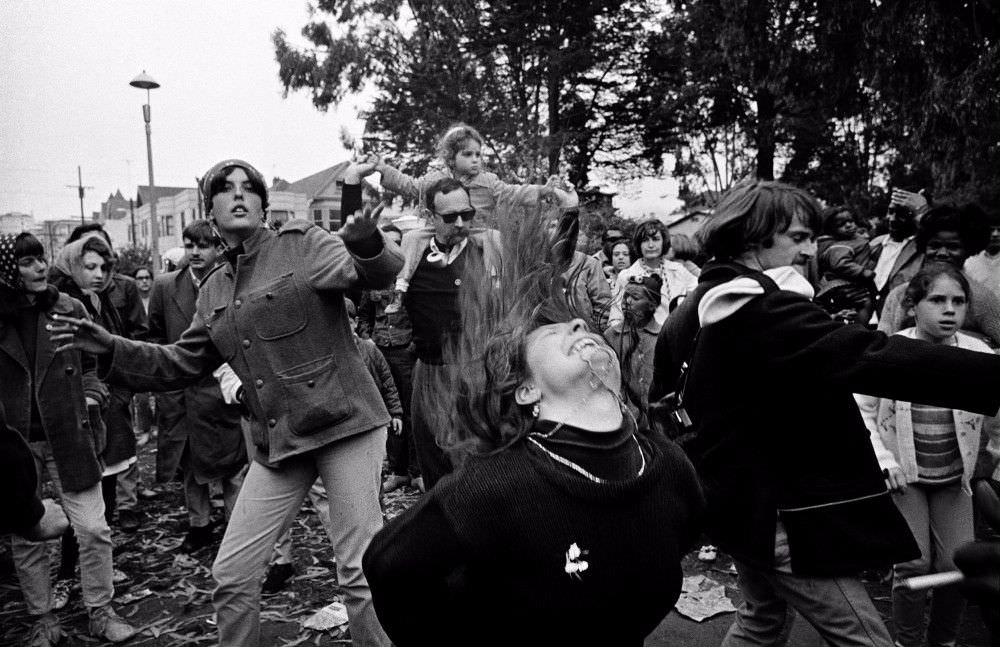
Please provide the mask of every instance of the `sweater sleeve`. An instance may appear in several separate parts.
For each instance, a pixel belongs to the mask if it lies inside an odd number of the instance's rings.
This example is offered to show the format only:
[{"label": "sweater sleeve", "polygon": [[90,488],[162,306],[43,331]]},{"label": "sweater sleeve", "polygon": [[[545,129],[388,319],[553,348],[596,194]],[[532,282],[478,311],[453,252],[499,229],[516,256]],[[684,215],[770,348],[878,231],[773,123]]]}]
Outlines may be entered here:
[{"label": "sweater sleeve", "polygon": [[874,272],[855,261],[855,252],[849,245],[839,244],[833,244],[827,248],[820,260],[820,267],[831,273],[836,277],[854,282],[871,279],[874,277]]},{"label": "sweater sleeve", "polygon": [[402,417],[403,410],[395,383],[392,376],[390,367],[384,356],[370,340],[361,340],[361,344],[366,342],[366,351],[369,357],[369,369],[379,388],[380,393],[387,410],[392,417]]},{"label": "sweater sleeve", "polygon": [[421,196],[421,182],[409,175],[400,171],[394,167],[382,163],[377,170],[381,172],[381,179],[380,183],[383,189],[400,195],[413,200],[418,200]]},{"label": "sweater sleeve", "polygon": [[877,326],[878,330],[886,334],[892,334],[902,329],[907,310],[903,306],[903,299],[905,292],[905,286],[898,286],[888,293]]},{"label": "sweater sleeve", "polygon": [[973,328],[989,337],[994,345],[1000,346],[1000,297],[977,281],[971,280],[972,300],[967,324],[967,328]]},{"label": "sweater sleeve", "polygon": [[452,596],[449,591],[449,579],[466,561],[466,547],[459,539],[440,504],[438,496],[442,488],[435,488],[411,508],[385,526],[373,539],[363,557],[363,569],[369,584],[376,613],[385,631],[395,644],[401,647],[437,644],[453,644],[441,634],[447,631]]}]

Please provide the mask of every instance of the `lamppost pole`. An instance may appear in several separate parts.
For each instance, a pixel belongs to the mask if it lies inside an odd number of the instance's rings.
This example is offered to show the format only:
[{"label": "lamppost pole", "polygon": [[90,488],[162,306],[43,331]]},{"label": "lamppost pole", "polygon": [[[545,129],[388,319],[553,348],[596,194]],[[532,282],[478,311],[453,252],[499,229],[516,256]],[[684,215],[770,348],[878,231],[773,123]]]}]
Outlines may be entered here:
[{"label": "lamppost pole", "polygon": [[151,90],[161,86],[144,71],[130,82],[131,86],[147,90],[147,101],[142,108],[145,127],[147,154],[149,188],[150,194],[149,201],[150,215],[151,242],[150,247],[152,259],[152,270],[154,274],[158,269],[160,260],[159,253],[159,230],[156,209],[156,197],[151,140],[151,112],[149,94]]}]

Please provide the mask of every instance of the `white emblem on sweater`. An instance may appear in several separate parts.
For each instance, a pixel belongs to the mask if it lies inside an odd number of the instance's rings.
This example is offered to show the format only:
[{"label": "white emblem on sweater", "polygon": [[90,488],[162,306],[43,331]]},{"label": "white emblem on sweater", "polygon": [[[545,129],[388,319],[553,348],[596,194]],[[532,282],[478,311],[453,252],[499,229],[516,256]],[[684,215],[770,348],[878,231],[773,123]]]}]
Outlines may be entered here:
[{"label": "white emblem on sweater", "polygon": [[576,543],[572,543],[566,553],[565,572],[574,578],[581,579],[581,574],[589,568],[589,563],[581,558],[590,551],[580,549]]}]

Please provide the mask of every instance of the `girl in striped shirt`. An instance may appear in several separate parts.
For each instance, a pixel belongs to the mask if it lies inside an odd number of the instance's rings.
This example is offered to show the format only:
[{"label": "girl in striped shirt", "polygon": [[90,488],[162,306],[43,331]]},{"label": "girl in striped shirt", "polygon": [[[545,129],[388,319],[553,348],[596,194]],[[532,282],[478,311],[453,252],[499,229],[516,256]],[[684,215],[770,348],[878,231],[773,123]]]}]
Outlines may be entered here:
[{"label": "girl in striped shirt", "polygon": [[[1000,447],[995,420],[978,414],[906,402],[860,396],[861,407],[871,434],[872,444],[896,501],[920,547],[921,558],[895,566],[892,596],[896,643],[904,647],[923,645],[926,591],[911,591],[901,586],[901,581],[912,576],[955,569],[951,557],[958,546],[973,540],[974,530],[970,483],[976,465],[984,424],[991,438],[987,448],[996,460]],[[970,289],[968,281],[953,265],[935,264],[922,269],[908,284],[905,303],[916,325],[896,333],[936,344],[946,344],[983,352],[991,352],[987,344],[960,331],[969,306]],[[934,592],[926,641],[928,645],[955,644],[965,603],[956,587],[944,587]]]}]

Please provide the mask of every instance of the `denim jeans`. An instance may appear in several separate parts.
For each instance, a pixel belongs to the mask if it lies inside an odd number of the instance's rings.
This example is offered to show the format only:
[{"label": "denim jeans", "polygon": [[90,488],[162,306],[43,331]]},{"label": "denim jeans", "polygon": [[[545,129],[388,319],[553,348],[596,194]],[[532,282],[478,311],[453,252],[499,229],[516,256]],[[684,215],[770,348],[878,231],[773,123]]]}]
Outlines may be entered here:
[{"label": "denim jeans", "polygon": [[373,536],[383,526],[379,498],[382,462],[385,452],[386,432],[384,428],[349,437],[312,451],[283,460],[276,469],[254,462],[250,465],[213,567],[213,575],[218,585],[212,598],[217,614],[220,645],[226,647],[258,647],[260,643],[260,608],[261,581],[277,540],[288,528],[296,515],[307,492],[319,475],[327,491],[338,583],[344,592],[353,644],[358,647],[388,646],[390,642],[376,618],[367,581],[362,570],[362,556]]},{"label": "denim jeans", "polygon": [[[82,595],[85,606],[92,608],[103,606],[111,602],[114,592],[112,577],[113,566],[111,532],[104,515],[105,508],[100,482],[85,490],[75,492],[63,491],[49,442],[30,442],[39,479],[39,495],[43,476],[46,472],[51,477],[55,491],[79,541]],[[13,557],[28,614],[41,615],[51,611],[50,561],[47,542],[31,542],[13,535],[12,540]]]},{"label": "denim jeans", "polygon": [[[892,592],[892,612],[897,644],[903,647],[914,647],[924,645],[924,620],[928,591],[912,591],[902,586],[900,581],[911,577],[956,569],[952,557],[957,547],[974,539],[974,524],[972,498],[963,491],[960,483],[946,486],[924,486],[911,483],[905,493],[895,495],[894,500],[907,522],[921,550],[921,558],[895,565]],[[956,586],[934,588],[926,640],[927,647],[951,646],[956,644],[966,601]]]},{"label": "denim jeans", "polygon": [[737,611],[736,619],[722,642],[722,647],[732,647],[748,645],[783,645],[787,639],[793,618],[792,608],[805,618],[829,645],[836,647],[892,647],[892,641],[886,628],[860,580],[852,577],[823,578],[798,576],[772,570],[761,570],[736,561],[739,588],[745,599]]}]

